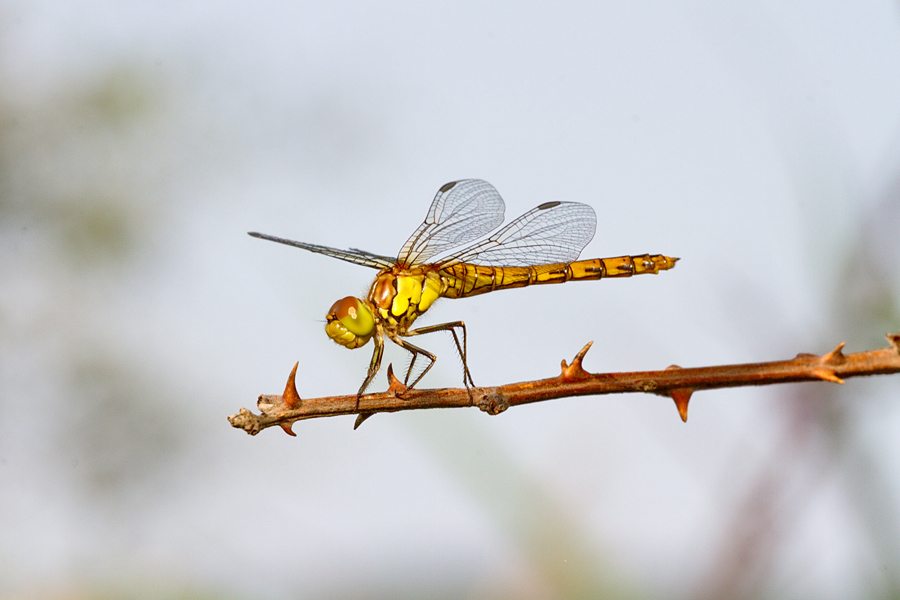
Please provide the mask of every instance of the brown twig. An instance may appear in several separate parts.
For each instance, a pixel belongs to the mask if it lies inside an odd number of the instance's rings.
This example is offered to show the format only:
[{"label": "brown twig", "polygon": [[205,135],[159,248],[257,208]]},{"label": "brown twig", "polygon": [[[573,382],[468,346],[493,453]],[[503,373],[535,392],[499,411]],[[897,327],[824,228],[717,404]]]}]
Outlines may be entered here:
[{"label": "brown twig", "polygon": [[365,395],[358,399],[355,395],[301,400],[295,385],[296,363],[290,375],[284,392],[279,395],[260,395],[257,405],[262,414],[257,415],[244,408],[227,418],[232,425],[254,435],[263,429],[276,425],[292,436],[292,424],[298,420],[331,416],[357,414],[356,427],[372,414],[406,410],[476,406],[487,413],[497,415],[512,406],[572,396],[636,392],[651,393],[672,398],[683,421],[687,420],[688,401],[696,390],[809,381],[824,381],[839,383],[850,377],[900,372],[900,334],[887,334],[891,347],[846,355],[842,354],[843,342],[826,355],[799,354],[792,360],[695,368],[683,368],[673,365],[661,371],[591,374],[582,369],[582,360],[592,344],[587,344],[575,357],[570,365],[563,359],[561,375],[553,378],[491,387],[477,387],[470,390],[454,388],[427,390],[407,390],[388,367],[389,387],[385,392]]}]

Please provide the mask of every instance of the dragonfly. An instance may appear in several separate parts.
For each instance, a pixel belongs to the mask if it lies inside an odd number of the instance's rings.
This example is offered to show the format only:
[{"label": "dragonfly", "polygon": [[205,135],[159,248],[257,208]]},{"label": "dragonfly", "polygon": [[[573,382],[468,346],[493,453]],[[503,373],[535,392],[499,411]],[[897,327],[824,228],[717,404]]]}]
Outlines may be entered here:
[{"label": "dragonfly", "polygon": [[[503,227],[505,204],[495,187],[482,179],[465,179],[446,183],[436,193],[425,219],[404,244],[395,258],[354,248],[344,250],[253,232],[248,235],[302,249],[379,270],[365,298],[349,296],[335,302],[326,316],[325,334],[338,344],[353,350],[374,341],[374,349],[366,376],[356,396],[360,399],[379,371],[385,347],[385,337],[413,355],[404,380],[405,392],[413,389],[436,363],[437,356],[403,338],[441,331],[450,331],[463,364],[463,382],[466,388],[475,387],[467,362],[467,332],[462,320],[415,328],[411,326],[440,298],[465,298],[499,290],[538,285],[656,273],[673,268],[678,258],[648,254],[584,260],[577,259],[596,231],[596,216],[591,206],[575,202],[553,201],[540,204]],[[429,361],[423,370],[409,383],[417,357]]]}]

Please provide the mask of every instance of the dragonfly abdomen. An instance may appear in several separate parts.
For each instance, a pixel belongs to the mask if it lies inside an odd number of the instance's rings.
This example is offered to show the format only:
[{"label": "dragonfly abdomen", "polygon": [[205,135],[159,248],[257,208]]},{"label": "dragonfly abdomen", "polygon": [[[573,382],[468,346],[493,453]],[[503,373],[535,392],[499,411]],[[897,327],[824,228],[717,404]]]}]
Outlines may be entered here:
[{"label": "dragonfly abdomen", "polygon": [[606,277],[629,277],[633,275],[649,273],[655,274],[662,270],[672,269],[678,259],[659,255],[642,255],[583,260],[570,263],[561,263],[523,267],[496,267],[459,263],[440,269],[446,288],[442,295],[449,298],[457,298],[473,296],[497,290],[524,287],[532,285],[563,283],[570,281],[600,279]]},{"label": "dragonfly abdomen", "polygon": [[[660,271],[671,269],[679,259],[665,256],[660,254],[656,255],[645,254],[641,255],[624,256],[609,258],[593,259],[577,261],[569,264],[570,269],[573,273],[571,280],[590,279],[598,279],[602,277],[629,277],[633,275],[648,274],[656,274]],[[597,276],[598,271],[602,274]]]}]

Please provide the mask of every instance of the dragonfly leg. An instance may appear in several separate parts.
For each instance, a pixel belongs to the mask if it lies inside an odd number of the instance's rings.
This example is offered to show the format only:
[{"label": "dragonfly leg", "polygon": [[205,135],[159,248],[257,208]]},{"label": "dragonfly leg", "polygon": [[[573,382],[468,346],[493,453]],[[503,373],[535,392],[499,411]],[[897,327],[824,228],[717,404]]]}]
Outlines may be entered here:
[{"label": "dragonfly leg", "polygon": [[411,361],[407,370],[406,376],[404,378],[404,385],[408,386],[409,378],[414,368],[415,363],[419,353],[413,352]]},{"label": "dragonfly leg", "polygon": [[402,339],[399,336],[388,334],[391,340],[409,352],[413,354],[413,358],[404,380],[404,385],[408,381],[410,376],[416,359],[420,354],[426,357],[430,361],[423,371],[415,379],[410,385],[409,383],[406,392],[415,387],[415,386],[433,366],[436,361],[436,356],[429,352]]},{"label": "dragonfly leg", "polygon": [[380,331],[372,338],[375,346],[368,370],[366,378],[358,391],[356,408],[359,409],[359,400],[376,375],[380,368],[382,360],[384,348],[384,342]]},{"label": "dragonfly leg", "polygon": [[[407,332],[407,336],[419,335],[439,331],[449,331],[452,335],[458,351],[463,363],[464,371],[464,384],[467,388],[476,386],[475,385],[467,365],[467,334],[465,325],[463,321],[455,321],[446,323],[418,328]],[[462,343],[461,345],[456,332],[457,327],[462,330]]]}]

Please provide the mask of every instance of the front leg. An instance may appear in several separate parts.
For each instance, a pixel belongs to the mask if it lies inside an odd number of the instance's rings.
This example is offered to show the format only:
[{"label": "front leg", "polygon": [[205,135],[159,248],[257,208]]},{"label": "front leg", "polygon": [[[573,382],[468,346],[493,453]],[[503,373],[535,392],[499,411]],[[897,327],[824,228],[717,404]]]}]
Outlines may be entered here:
[{"label": "front leg", "polygon": [[373,339],[375,346],[368,370],[366,378],[358,391],[357,398],[356,408],[359,409],[359,402],[360,398],[371,383],[379,370],[381,365],[384,349],[384,344],[382,334],[379,329]]}]

